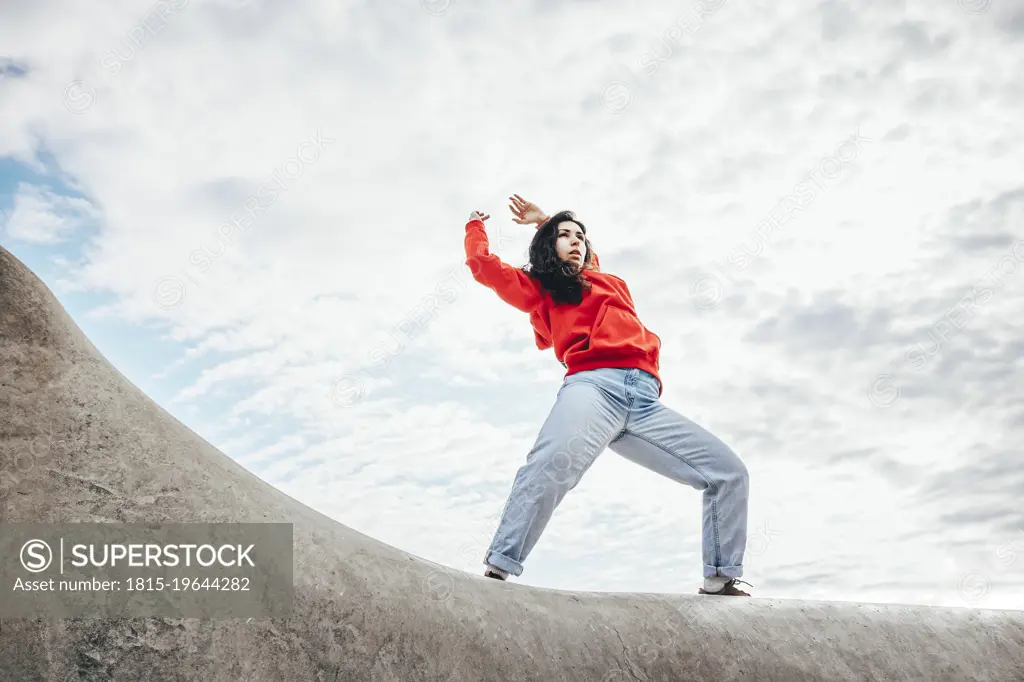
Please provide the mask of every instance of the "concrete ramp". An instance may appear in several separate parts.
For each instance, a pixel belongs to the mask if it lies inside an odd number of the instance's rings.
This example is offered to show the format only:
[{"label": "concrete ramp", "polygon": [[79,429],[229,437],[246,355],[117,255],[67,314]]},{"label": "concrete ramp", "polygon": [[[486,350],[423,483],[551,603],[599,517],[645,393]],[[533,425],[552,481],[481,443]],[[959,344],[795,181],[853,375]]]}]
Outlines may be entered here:
[{"label": "concrete ramp", "polygon": [[378,542],[316,512],[261,481],[168,414],[114,369],[88,340],[44,284],[6,250],[0,251],[0,522],[284,522],[294,524],[294,616],[286,619],[129,619],[5,620],[0,623],[0,681],[127,680],[284,681],[608,682],[704,680],[800,681],[805,680],[977,680],[1024,681],[1024,612],[703,596],[569,592],[539,589],[448,569]]}]

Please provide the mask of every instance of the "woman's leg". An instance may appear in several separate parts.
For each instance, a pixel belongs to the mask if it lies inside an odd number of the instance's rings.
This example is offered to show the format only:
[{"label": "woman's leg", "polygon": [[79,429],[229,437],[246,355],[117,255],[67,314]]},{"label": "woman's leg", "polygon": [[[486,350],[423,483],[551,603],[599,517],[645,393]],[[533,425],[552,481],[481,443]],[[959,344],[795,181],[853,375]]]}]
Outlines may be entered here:
[{"label": "woman's leg", "polygon": [[703,574],[705,578],[719,576],[736,579],[742,576],[742,563],[746,545],[749,479],[746,467],[735,453],[711,433],[659,401],[657,380],[649,373],[638,370],[635,376],[635,396],[622,434],[609,445],[609,449],[632,461],[673,480],[703,491]]},{"label": "woman's leg", "polygon": [[566,493],[574,488],[599,455],[624,426],[628,407],[624,378],[630,370],[607,368],[576,373],[566,378],[530,452],[525,463],[518,471],[493,540],[484,557],[485,563],[517,576],[522,574],[525,561]]}]

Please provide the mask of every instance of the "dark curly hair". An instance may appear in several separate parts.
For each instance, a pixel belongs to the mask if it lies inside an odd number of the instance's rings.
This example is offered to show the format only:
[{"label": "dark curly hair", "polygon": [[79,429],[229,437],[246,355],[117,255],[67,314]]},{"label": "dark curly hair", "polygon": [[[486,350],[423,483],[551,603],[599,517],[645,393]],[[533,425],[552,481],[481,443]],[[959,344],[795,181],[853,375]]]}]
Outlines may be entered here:
[{"label": "dark curly hair", "polygon": [[[586,270],[593,269],[591,244],[586,235],[586,227],[577,218],[574,212],[566,210],[553,215],[538,228],[531,242],[529,253],[529,265],[523,266],[522,270],[540,282],[544,290],[548,291],[556,303],[579,304],[582,300],[584,291],[590,291],[591,284],[584,275]],[[559,225],[567,220],[577,224],[583,233],[586,252],[583,264],[578,270],[576,264],[559,258],[556,249]]]}]

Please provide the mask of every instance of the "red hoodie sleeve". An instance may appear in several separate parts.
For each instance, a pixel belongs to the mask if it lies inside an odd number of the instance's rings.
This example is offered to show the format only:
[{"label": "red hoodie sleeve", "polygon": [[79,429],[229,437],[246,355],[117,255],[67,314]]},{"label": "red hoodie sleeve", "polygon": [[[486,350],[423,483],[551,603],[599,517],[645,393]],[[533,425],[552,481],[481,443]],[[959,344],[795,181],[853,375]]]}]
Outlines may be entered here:
[{"label": "red hoodie sleeve", "polygon": [[466,263],[470,268],[474,279],[495,291],[501,299],[523,312],[532,312],[541,304],[542,296],[539,283],[521,270],[505,263],[489,251],[489,244],[483,222],[479,220],[467,222],[465,239]]}]

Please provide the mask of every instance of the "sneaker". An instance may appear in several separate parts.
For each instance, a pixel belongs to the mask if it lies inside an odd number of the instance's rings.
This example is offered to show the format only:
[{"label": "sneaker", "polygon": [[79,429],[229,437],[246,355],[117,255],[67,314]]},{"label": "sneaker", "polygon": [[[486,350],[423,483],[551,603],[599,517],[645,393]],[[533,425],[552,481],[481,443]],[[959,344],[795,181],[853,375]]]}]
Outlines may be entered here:
[{"label": "sneaker", "polygon": [[500,580],[506,580],[505,577],[488,569],[484,572],[483,576]]},{"label": "sneaker", "polygon": [[703,587],[698,590],[698,594],[705,594],[723,596],[744,596],[749,597],[751,595],[735,587],[736,583],[741,583],[753,586],[749,583],[738,579],[730,579],[725,584],[722,589],[716,592],[706,591]]}]

